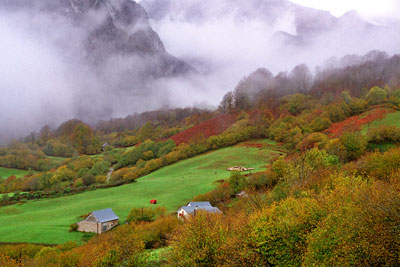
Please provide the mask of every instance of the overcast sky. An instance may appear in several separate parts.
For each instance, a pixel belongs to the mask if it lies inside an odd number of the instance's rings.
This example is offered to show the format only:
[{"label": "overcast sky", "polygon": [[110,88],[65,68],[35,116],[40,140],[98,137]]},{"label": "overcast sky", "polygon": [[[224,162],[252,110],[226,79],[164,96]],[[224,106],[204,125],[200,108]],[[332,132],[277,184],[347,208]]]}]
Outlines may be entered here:
[{"label": "overcast sky", "polygon": [[339,0],[289,0],[292,2],[305,6],[313,7],[319,9],[325,10],[329,10],[332,14],[336,16],[340,16],[350,10],[354,9],[361,15],[365,17],[377,17],[384,16],[395,17],[400,19],[400,0]]}]

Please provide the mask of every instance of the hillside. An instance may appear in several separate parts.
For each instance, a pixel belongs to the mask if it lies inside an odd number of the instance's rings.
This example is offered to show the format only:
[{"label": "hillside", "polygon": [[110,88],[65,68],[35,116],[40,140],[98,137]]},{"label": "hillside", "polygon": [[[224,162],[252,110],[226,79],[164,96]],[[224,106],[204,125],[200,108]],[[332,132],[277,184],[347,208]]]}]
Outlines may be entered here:
[{"label": "hillside", "polygon": [[215,117],[211,119],[196,125],[182,132],[170,137],[177,145],[184,143],[188,144],[198,139],[203,139],[207,138],[211,136],[219,135],[232,126],[236,119],[236,116],[233,114],[223,114]]},{"label": "hillside", "polygon": [[[0,78],[2,116],[0,120],[1,129],[14,131],[13,123],[19,123],[26,132],[33,125],[41,128],[0,148],[0,205],[0,266],[90,266],[355,266],[400,266],[400,55],[374,49],[363,55],[351,55],[321,63],[323,52],[329,51],[329,56],[341,55],[344,50],[368,51],[377,42],[398,52],[396,39],[398,34],[366,22],[355,11],[336,18],[326,12],[302,7],[285,0],[268,0],[140,1],[150,9],[150,20],[142,6],[131,0],[7,0],[0,3],[0,32],[8,33],[0,50],[12,60],[0,61],[5,72]],[[112,230],[98,235],[79,232],[76,223],[92,211],[111,207],[121,219],[118,226],[113,216]],[[199,64],[210,55],[201,48],[215,53],[204,83],[186,63],[171,56],[151,26],[169,32],[168,45]],[[182,106],[186,100],[201,101],[202,94],[212,101],[219,95],[219,106],[211,109],[167,107],[169,97]],[[176,214],[177,208],[189,202],[210,202],[195,205],[191,212]],[[170,41],[174,39],[191,43],[189,52],[182,46]],[[38,113],[33,115],[24,104],[23,97],[29,98],[29,103]],[[312,62],[316,56],[322,66],[315,68],[302,62]],[[107,225],[97,220],[96,229],[107,230]],[[153,105],[162,109],[140,113],[134,111],[151,109]],[[25,49],[23,54],[11,44],[17,43]],[[59,122],[49,126],[48,115]],[[291,70],[280,67],[288,59]],[[272,35],[275,47],[269,47],[271,39],[263,34]],[[223,98],[217,90],[225,90]],[[44,120],[35,122],[36,115]],[[243,42],[231,41],[241,37]],[[149,204],[155,198],[157,205]]]},{"label": "hillside", "polygon": [[26,174],[28,174],[28,171],[16,169],[4,168],[0,167],[0,179],[5,179],[12,175],[15,175],[17,177],[22,177]]},{"label": "hillside", "polygon": [[[391,113],[396,113],[395,117],[398,117],[396,109],[386,108],[374,108],[370,110],[359,115],[354,116],[350,117],[343,121],[336,123],[332,124],[329,128],[323,131],[332,137],[338,137],[345,132],[352,131],[359,131],[363,130],[364,133],[366,133],[366,129],[373,128],[380,125],[390,125],[385,122],[385,118],[391,115]],[[392,121],[392,125],[398,125],[398,120],[397,123]]]},{"label": "hillside", "polygon": [[71,240],[80,241],[83,233],[68,233],[68,226],[77,221],[76,217],[94,210],[106,208],[112,208],[123,222],[132,208],[150,207],[149,201],[156,198],[159,206],[167,207],[168,212],[174,213],[178,207],[185,204],[197,195],[206,193],[216,187],[215,181],[228,178],[230,174],[225,169],[237,165],[255,168],[255,172],[265,170],[266,164],[280,153],[275,150],[279,148],[272,141],[265,140],[251,142],[261,144],[257,147],[241,145],[222,149],[204,154],[163,168],[139,179],[135,183],[107,189],[103,189],[52,199],[29,201],[21,205],[6,206],[0,208],[0,220],[5,224],[0,230],[0,242],[30,242],[35,243],[60,244]]},{"label": "hillside", "polygon": [[[313,91],[288,93],[283,96],[273,94],[273,88],[265,88],[251,100],[245,96],[256,93],[249,79],[223,99],[219,112],[190,114],[180,123],[147,122],[139,128],[117,132],[97,132],[88,125],[76,120],[67,121],[56,130],[44,129],[39,136],[31,135],[24,140],[11,142],[9,146],[0,150],[2,164],[45,167],[49,159],[43,151],[73,153],[60,166],[20,178],[0,180],[0,189],[7,194],[1,197],[0,220],[5,224],[0,230],[0,242],[58,243],[54,246],[26,244],[0,244],[0,262],[24,262],[28,266],[46,265],[51,262],[81,266],[111,265],[194,266],[207,262],[207,266],[252,266],[256,263],[262,266],[320,266],[347,265],[354,262],[360,266],[399,266],[400,251],[397,245],[399,240],[399,221],[400,134],[399,119],[400,90],[392,80],[394,86],[374,86],[367,90],[353,86],[351,91],[341,90],[318,94]],[[80,220],[76,217],[104,207],[111,207],[123,222],[129,213],[134,215],[132,221],[86,241],[91,235],[68,231],[69,225]],[[181,222],[174,213],[178,207],[189,201],[208,201],[222,210],[221,214],[199,212]],[[149,219],[143,217],[143,213],[150,213],[162,205],[172,214]],[[269,77],[269,82],[280,79],[260,70],[253,78],[256,86],[262,86],[262,77]],[[252,173],[229,172],[225,169],[234,165],[256,168]],[[100,140],[107,140],[111,144],[102,148]],[[149,204],[150,199],[157,199],[157,206]],[[389,77],[398,77],[395,71]],[[112,144],[120,144],[116,149]]]}]

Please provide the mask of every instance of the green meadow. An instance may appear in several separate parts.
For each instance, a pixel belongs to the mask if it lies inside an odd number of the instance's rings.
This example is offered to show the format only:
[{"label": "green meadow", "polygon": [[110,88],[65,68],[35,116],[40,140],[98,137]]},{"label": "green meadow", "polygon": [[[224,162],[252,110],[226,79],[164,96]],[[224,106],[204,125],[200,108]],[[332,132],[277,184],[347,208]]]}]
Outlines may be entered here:
[{"label": "green meadow", "polygon": [[15,175],[17,177],[22,177],[27,174],[28,174],[28,171],[24,170],[14,169],[10,168],[6,168],[0,167],[0,179],[5,179],[12,175]]},{"label": "green meadow", "polygon": [[368,128],[369,129],[381,126],[382,125],[391,126],[395,126],[399,127],[400,125],[400,111],[396,111],[398,112],[388,113],[383,119],[377,120],[376,120],[368,124],[363,125],[362,128],[362,134],[366,134],[368,132]]},{"label": "green meadow", "polygon": [[262,171],[272,158],[277,156],[279,147],[269,140],[259,140],[248,143],[262,143],[266,145],[261,148],[249,147],[242,143],[235,146],[217,150],[162,168],[148,175],[138,179],[136,183],[111,188],[95,190],[73,195],[51,199],[34,200],[24,203],[0,208],[0,242],[25,242],[55,244],[63,243],[69,241],[76,241],[81,242],[83,234],[75,232],[68,233],[69,225],[78,221],[77,216],[85,214],[97,209],[112,208],[120,218],[120,222],[123,222],[133,207],[150,207],[150,199],[157,199],[157,206],[165,206],[169,212],[175,212],[179,206],[183,205],[197,195],[205,193],[216,187],[215,181],[228,178],[230,174],[226,168],[238,165],[253,168],[257,171]]}]

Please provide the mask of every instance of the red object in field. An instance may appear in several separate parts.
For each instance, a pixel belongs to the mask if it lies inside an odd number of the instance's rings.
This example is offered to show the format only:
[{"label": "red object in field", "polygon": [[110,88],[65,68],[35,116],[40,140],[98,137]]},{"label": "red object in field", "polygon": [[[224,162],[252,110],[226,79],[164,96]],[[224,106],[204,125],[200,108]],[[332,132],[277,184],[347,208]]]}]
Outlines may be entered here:
[{"label": "red object in field", "polygon": [[150,204],[157,204],[157,200],[154,199],[150,201]]}]

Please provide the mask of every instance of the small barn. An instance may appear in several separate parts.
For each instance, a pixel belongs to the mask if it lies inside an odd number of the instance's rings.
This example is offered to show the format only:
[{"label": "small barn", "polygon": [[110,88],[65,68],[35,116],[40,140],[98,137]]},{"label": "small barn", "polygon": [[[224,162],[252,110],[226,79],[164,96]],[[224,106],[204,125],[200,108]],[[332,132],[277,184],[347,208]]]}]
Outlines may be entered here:
[{"label": "small barn", "polygon": [[109,209],[97,210],[99,211],[93,211],[86,219],[81,221],[77,223],[78,227],[78,231],[83,232],[92,232],[98,234],[100,234],[108,231],[114,227],[118,225],[118,223],[119,217],[115,214],[111,208],[107,208]]},{"label": "small barn", "polygon": [[178,218],[182,219],[185,218],[186,218],[191,215],[195,215],[196,213],[196,211],[201,210],[205,211],[209,213],[221,213],[221,212],[217,207],[213,207],[209,202],[190,202],[185,206],[180,207],[177,212],[178,214]]}]

